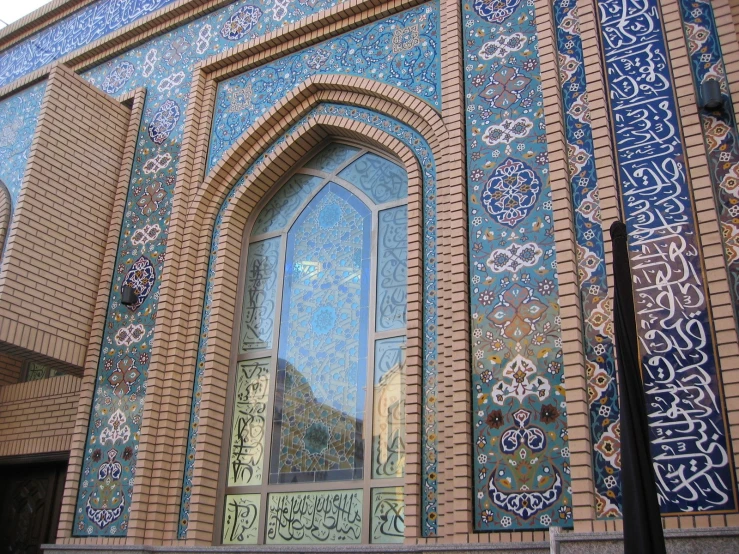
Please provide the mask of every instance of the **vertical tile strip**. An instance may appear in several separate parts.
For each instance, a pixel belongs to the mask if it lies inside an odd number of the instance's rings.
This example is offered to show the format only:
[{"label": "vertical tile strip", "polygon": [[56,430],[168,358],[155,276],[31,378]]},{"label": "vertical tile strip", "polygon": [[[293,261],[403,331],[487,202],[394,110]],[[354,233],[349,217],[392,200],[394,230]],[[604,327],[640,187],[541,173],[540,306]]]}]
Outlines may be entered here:
[{"label": "vertical tile strip", "polygon": [[620,442],[619,409],[613,343],[613,323],[606,274],[604,240],[602,230],[592,131],[586,88],[585,65],[576,4],[575,0],[554,0],[553,6],[556,28],[559,70],[568,154],[568,168],[575,218],[579,290],[582,306],[591,434],[593,447],[593,475],[596,498],[596,518],[621,518]]},{"label": "vertical tile strip", "polygon": [[534,2],[515,0],[497,3],[478,0],[463,5],[467,142],[473,366],[473,407],[475,530],[547,529],[550,525],[571,526],[570,471],[553,219],[547,148]]},{"label": "vertical tile strip", "polygon": [[624,211],[628,232],[643,374],[659,500],[663,513],[735,511],[736,491],[720,380],[718,375],[712,327],[692,201],[686,172],[685,157],[660,13],[655,0],[632,2],[599,0],[600,25],[614,125]]},{"label": "vertical tile strip", "polygon": [[735,318],[739,319],[739,136],[728,82],[726,77],[720,43],[711,2],[696,0],[680,0],[679,3],[697,96],[701,105],[704,99],[701,85],[711,78],[719,82],[723,104],[722,110],[699,110],[701,120],[711,178],[717,200],[717,204],[732,297],[734,305]]}]

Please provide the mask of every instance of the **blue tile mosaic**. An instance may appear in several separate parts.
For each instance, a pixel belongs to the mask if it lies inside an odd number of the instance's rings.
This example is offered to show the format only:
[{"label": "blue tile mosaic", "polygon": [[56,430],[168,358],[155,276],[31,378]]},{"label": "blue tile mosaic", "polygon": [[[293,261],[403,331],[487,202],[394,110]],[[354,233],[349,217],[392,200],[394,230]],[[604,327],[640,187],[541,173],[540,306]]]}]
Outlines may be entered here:
[{"label": "blue tile mosaic", "polygon": [[207,168],[213,167],[229,147],[263,114],[299,84],[312,75],[333,74],[355,75],[392,85],[409,91],[440,109],[440,80],[438,3],[433,2],[398,14],[254,69],[219,84]]},{"label": "blue tile mosaic", "polygon": [[100,0],[77,11],[0,53],[0,86],[3,86],[70,53],[171,3],[176,0]]},{"label": "blue tile mosaic", "polygon": [[[11,211],[17,203],[34,133],[38,119],[40,109],[46,87],[46,81],[23,90],[7,98],[0,103],[0,179],[6,186],[10,194],[12,206]],[[0,252],[3,247],[0,243]]]},{"label": "blue tile mosaic", "polygon": [[737,508],[736,486],[711,323],[690,190],[686,172],[684,150],[660,13],[655,0],[629,3],[618,0],[599,0],[600,29],[607,74],[624,212],[628,233],[636,313],[653,460],[662,513],[732,511]]},{"label": "blue tile mosaic", "polygon": [[600,216],[598,184],[596,173],[592,132],[586,88],[584,57],[575,0],[555,0],[553,6],[556,28],[559,67],[568,154],[568,169],[574,212],[579,286],[582,309],[588,397],[593,453],[593,473],[596,503],[596,517],[601,518],[621,517],[620,442],[619,407],[615,368],[613,337],[613,323],[606,274],[604,242]]},{"label": "blue tile mosaic", "polygon": [[350,192],[335,183],[329,183],[319,191],[290,228],[287,238],[280,339],[278,353],[272,447],[269,483],[286,483],[362,479],[364,462],[363,429],[366,387],[365,376],[367,367],[372,215],[368,206]]},{"label": "blue tile mosaic", "polygon": [[422,442],[422,536],[435,536],[437,531],[437,430],[436,407],[437,381],[437,342],[436,223],[436,168],[431,149],[422,136],[412,129],[388,116],[363,108],[334,104],[320,104],[282,136],[259,157],[229,193],[219,211],[211,240],[211,254],[209,264],[193,395],[192,412],[184,481],[179,533],[180,538],[186,537],[200,410],[200,398],[204,376],[203,368],[208,341],[208,333],[216,264],[218,252],[217,247],[224,214],[234,197],[245,184],[246,179],[263,165],[264,159],[290,136],[300,131],[314,117],[325,115],[338,116],[351,121],[359,121],[388,133],[402,142],[415,154],[422,170],[424,214],[423,266],[424,271],[423,316],[423,417]]},{"label": "blue tile mosaic", "polygon": [[538,53],[534,0],[498,2],[479,1],[463,4],[468,188],[470,248],[474,469],[474,528],[480,531],[545,529],[552,525],[569,528],[572,524],[568,438],[551,193],[548,181],[548,157]]},{"label": "blue tile mosaic", "polygon": [[696,96],[702,101],[703,92],[700,85],[711,78],[719,81],[723,102],[722,109],[709,111],[699,110],[702,125],[711,177],[717,202],[726,262],[735,312],[735,318],[739,319],[739,135],[727,78],[725,72],[719,37],[711,3],[700,0],[681,0],[679,4],[695,83]]},{"label": "blue tile mosaic", "polygon": [[407,206],[399,207],[380,211],[378,215],[378,234],[376,302],[376,331],[381,332],[396,329],[402,329],[406,327],[407,303]]}]

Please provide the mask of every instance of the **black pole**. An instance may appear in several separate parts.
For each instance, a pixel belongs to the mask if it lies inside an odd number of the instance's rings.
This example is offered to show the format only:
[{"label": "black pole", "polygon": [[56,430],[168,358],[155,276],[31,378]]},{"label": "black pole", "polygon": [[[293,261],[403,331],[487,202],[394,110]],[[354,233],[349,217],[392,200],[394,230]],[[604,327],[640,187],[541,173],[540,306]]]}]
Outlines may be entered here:
[{"label": "black pole", "polygon": [[648,421],[638,353],[636,325],[628,251],[626,225],[617,220],[610,228],[613,251],[614,281],[614,318],[620,402],[622,504],[625,554],[666,554],[655,480],[655,475],[650,452]]}]

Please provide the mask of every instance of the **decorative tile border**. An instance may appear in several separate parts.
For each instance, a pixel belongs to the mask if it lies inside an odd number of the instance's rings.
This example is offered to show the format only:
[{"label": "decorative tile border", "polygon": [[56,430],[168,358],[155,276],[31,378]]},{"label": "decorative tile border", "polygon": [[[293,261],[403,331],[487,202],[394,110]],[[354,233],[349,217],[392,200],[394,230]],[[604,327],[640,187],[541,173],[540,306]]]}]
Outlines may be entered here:
[{"label": "decorative tile border", "polygon": [[576,0],[554,0],[553,7],[556,30],[560,79],[568,154],[568,168],[575,219],[575,229],[577,248],[578,278],[583,315],[583,323],[591,433],[593,448],[593,474],[596,498],[596,518],[621,518],[620,439],[619,406],[613,340],[613,322],[606,273],[604,242],[600,216],[599,197],[591,123],[586,88],[585,65],[577,11]]},{"label": "decorative tile border", "polygon": [[735,481],[714,346],[714,337],[709,315],[693,207],[686,173],[684,150],[661,20],[656,0],[646,0],[637,4],[613,0],[599,0],[600,27],[606,65],[626,223],[630,239],[630,250],[643,374],[659,500],[663,513],[735,511],[737,507]]},{"label": "decorative tile border", "polygon": [[462,5],[466,34],[464,45],[467,124],[467,176],[468,180],[473,366],[473,401],[475,529],[480,531],[546,529],[550,526],[572,526],[569,455],[551,191],[548,181],[548,157],[538,53],[538,42],[533,0],[491,3],[479,0]]},{"label": "decorative tile border", "polygon": [[439,13],[437,1],[404,12],[280,59],[223,82],[218,87],[208,161],[208,170],[216,164],[224,153],[258,118],[296,86],[312,75],[325,74],[351,75],[368,78],[407,90],[439,109],[441,108]]},{"label": "decorative tile border", "polygon": [[0,54],[0,87],[5,85],[47,64],[143,17],[171,3],[176,0],[100,0],[81,9],[12,46]]},{"label": "decorative tile border", "polygon": [[220,232],[224,213],[249,176],[262,167],[266,158],[289,137],[304,128],[313,118],[326,115],[342,117],[352,121],[359,121],[388,133],[398,139],[411,149],[417,157],[423,176],[424,218],[424,295],[423,400],[422,459],[422,536],[435,536],[437,531],[437,455],[438,451],[436,402],[437,382],[437,343],[436,224],[436,167],[431,148],[421,135],[411,128],[388,116],[365,108],[326,103],[316,107],[275,142],[251,165],[229,193],[219,211],[211,240],[211,251],[209,263],[194,386],[192,398],[191,419],[186,460],[178,537],[186,539],[189,520],[189,507],[198,433],[200,404],[204,374],[210,315]]},{"label": "decorative tile border", "polygon": [[17,203],[34,133],[38,119],[42,102],[46,87],[46,81],[23,90],[6,99],[0,103],[0,161],[0,178],[9,191],[13,208]]},{"label": "decorative tile border", "polygon": [[679,4],[693,73],[697,98],[702,98],[701,84],[710,78],[719,81],[724,105],[722,110],[710,112],[699,111],[702,124],[711,178],[716,196],[726,261],[734,307],[735,317],[739,320],[739,135],[728,83],[725,73],[719,38],[710,2],[698,0],[680,0]]}]

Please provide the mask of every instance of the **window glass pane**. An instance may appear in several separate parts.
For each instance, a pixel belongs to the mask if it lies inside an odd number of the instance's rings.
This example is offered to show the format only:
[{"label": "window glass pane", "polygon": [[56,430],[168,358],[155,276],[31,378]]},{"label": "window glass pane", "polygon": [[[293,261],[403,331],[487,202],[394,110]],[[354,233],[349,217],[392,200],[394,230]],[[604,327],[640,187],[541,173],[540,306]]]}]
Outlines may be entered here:
[{"label": "window glass pane", "polygon": [[258,536],[260,495],[258,494],[239,494],[237,495],[227,495],[225,503],[223,537],[223,544],[256,544]]},{"label": "window glass pane", "polygon": [[403,487],[396,487],[378,488],[372,489],[372,504],[371,543],[403,543],[404,537],[404,502]]},{"label": "window glass pane", "polygon": [[240,362],[237,367],[236,385],[231,440],[228,486],[254,485],[261,484],[263,472],[267,405],[270,375],[270,359],[263,359]]},{"label": "window glass pane", "polygon": [[407,206],[396,208],[379,212],[377,278],[376,331],[383,331],[406,328],[407,288]]},{"label": "window glass pane", "polygon": [[44,379],[49,376],[49,368],[46,366],[37,362],[29,362],[28,364],[27,371],[25,377],[25,381],[32,381]]},{"label": "window glass pane", "polygon": [[280,237],[275,238],[255,243],[250,245],[247,262],[244,296],[242,311],[240,353],[252,350],[272,348],[273,332],[275,317],[275,304],[279,257]]},{"label": "window glass pane", "polygon": [[405,169],[380,156],[368,152],[342,171],[339,176],[355,185],[366,194],[377,204],[403,199],[407,197],[408,181]]},{"label": "window glass pane", "polygon": [[268,515],[266,531],[266,544],[328,544],[332,543],[351,544],[361,543],[363,490],[353,490],[322,492],[282,493],[269,494],[268,503]]},{"label": "window glass pane", "polygon": [[296,221],[288,234],[276,388],[270,475],[270,483],[358,479],[363,477],[363,447],[362,436],[367,356],[371,213],[359,199],[338,185],[330,183],[319,192]]},{"label": "window glass pane", "polygon": [[325,148],[312,159],[305,167],[318,170],[331,173],[357,153],[359,149],[342,144],[334,143]]},{"label": "window glass pane", "polygon": [[297,174],[288,180],[264,207],[259,214],[252,231],[252,237],[264,233],[280,231],[286,226],[293,217],[295,213],[305,200],[322,181],[323,178],[301,174]]},{"label": "window glass pane", "polygon": [[375,341],[375,357],[374,388],[372,478],[398,477],[404,475],[405,455],[405,336]]}]

